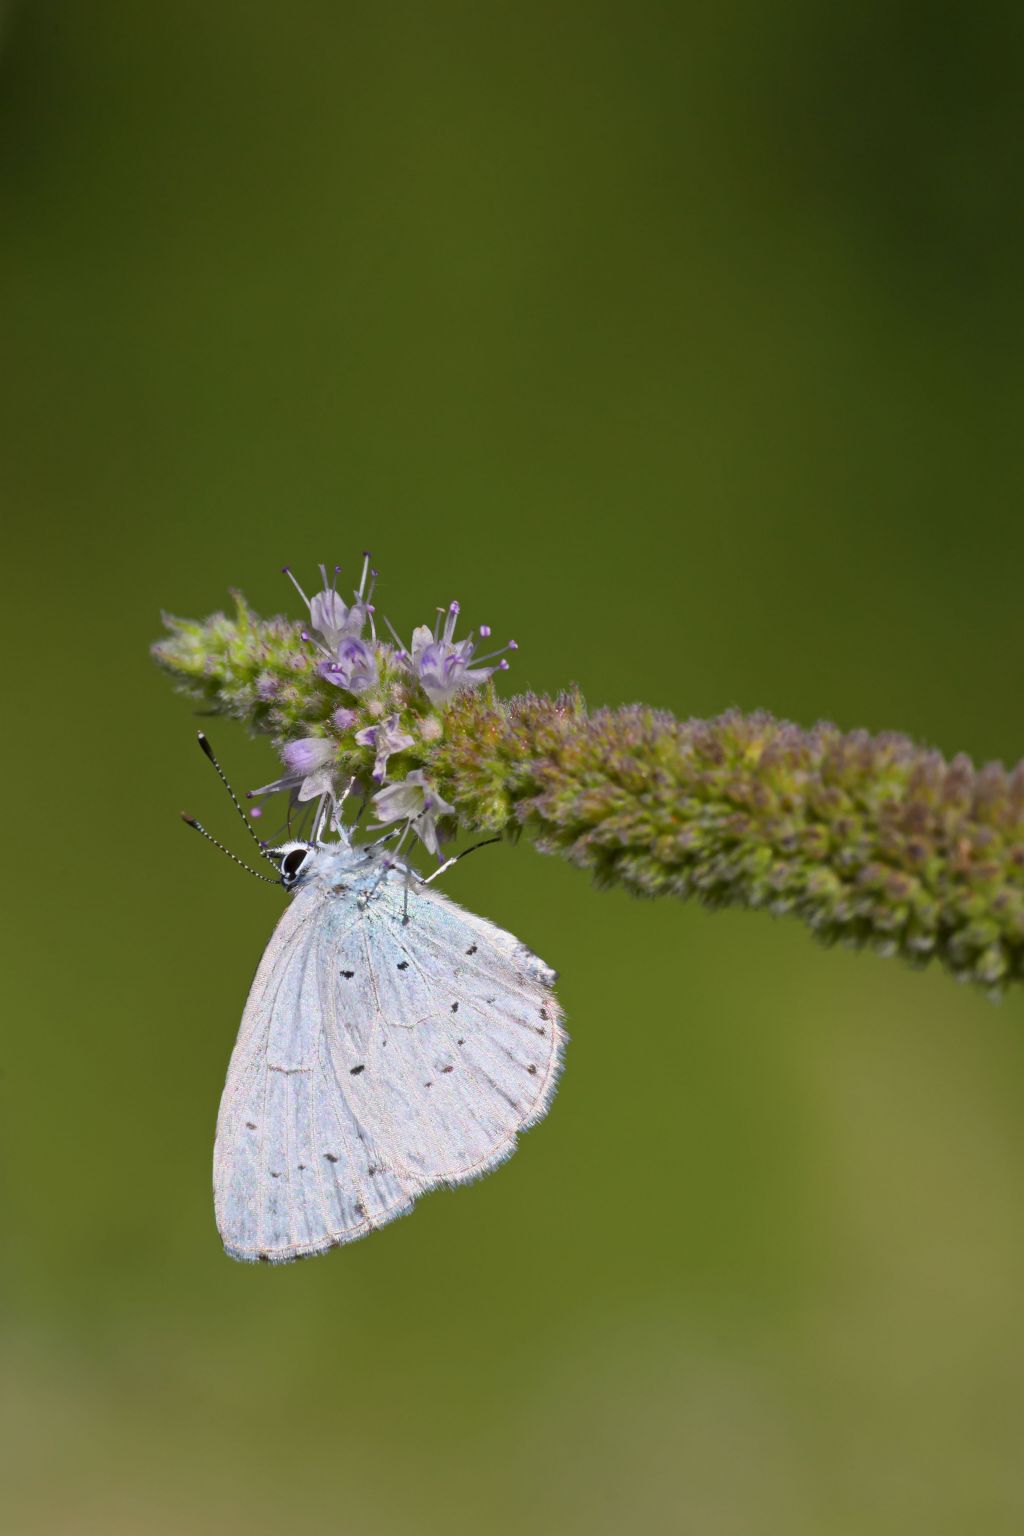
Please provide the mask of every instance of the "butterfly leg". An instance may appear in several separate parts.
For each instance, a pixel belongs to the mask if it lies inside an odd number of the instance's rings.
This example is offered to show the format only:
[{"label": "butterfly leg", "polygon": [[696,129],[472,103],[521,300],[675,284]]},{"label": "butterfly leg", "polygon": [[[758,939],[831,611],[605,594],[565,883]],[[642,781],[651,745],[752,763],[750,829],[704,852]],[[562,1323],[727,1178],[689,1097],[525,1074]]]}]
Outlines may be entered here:
[{"label": "butterfly leg", "polygon": [[407,829],[400,826],[392,829],[386,833],[380,838],[371,843],[361,846],[365,848],[368,856],[370,851],[377,848],[389,840],[397,836],[404,836]]},{"label": "butterfly leg", "polygon": [[304,828],[309,827],[309,820],[312,816],[314,808],[312,802],[302,804],[302,808],[296,819],[296,828],[293,832],[292,819],[296,807],[299,803],[293,790],[289,798],[286,826],[289,839],[297,836],[299,840],[309,841],[308,837],[304,835]]},{"label": "butterfly leg", "polygon": [[346,785],[339,798],[330,805],[329,814],[326,819],[326,831],[333,826],[340,834],[344,836],[343,817],[343,808],[356,783],[356,779],[353,775]]},{"label": "butterfly leg", "polygon": [[316,811],[310,840],[317,848],[322,844],[325,825],[330,821],[332,805],[332,799],[330,795],[324,794],[320,798]]},{"label": "butterfly leg", "polygon": [[[391,869],[393,868],[409,830],[409,823],[406,823],[403,829],[394,829],[401,832],[393,851],[394,857],[388,856],[383,859],[380,873],[371,889],[360,899],[363,907],[370,901]],[[393,832],[387,834],[376,843],[369,845],[370,849],[375,848],[395,834]]]},{"label": "butterfly leg", "polygon": [[494,837],[483,841],[450,858],[443,863],[427,877],[421,879],[420,884],[425,885],[429,884],[464,857],[478,849],[501,841],[501,837]]}]

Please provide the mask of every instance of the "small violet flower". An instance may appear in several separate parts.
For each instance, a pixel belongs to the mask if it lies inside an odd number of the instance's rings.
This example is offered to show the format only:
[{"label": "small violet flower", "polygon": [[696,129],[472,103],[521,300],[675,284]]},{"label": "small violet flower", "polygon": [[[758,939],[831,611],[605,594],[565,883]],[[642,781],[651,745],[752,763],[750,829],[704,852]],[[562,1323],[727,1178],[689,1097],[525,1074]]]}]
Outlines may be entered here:
[{"label": "small violet flower", "polygon": [[401,728],[400,715],[395,713],[375,724],[356,732],[354,739],[358,745],[375,747],[376,755],[372,776],[375,782],[383,784],[388,760],[391,755],[414,745],[414,737]]},{"label": "small violet flower", "polygon": [[[335,567],[334,582],[329,584],[325,565],[320,566],[324,588],[309,599],[288,567],[283,568],[310,609],[312,634],[303,631],[302,639],[313,640],[323,655],[317,669],[325,679],[350,692],[359,693],[375,686],[378,679],[377,647],[373,623],[372,594],[377,572],[369,569],[369,554],[364,552],[364,564],[360,585],[354,594],[354,603],[347,605],[334,587],[340,567]],[[367,619],[370,623],[372,639],[368,642],[361,638]]]},{"label": "small violet flower", "polygon": [[454,809],[435,791],[420,768],[408,773],[404,780],[381,789],[373,796],[373,805],[381,826],[404,819],[432,854],[440,856],[436,819],[450,812]]},{"label": "small violet flower", "polygon": [[318,666],[319,674],[330,682],[352,693],[359,693],[375,686],[378,680],[378,666],[375,646],[355,636],[346,636],[340,640],[332,657],[321,661]]},{"label": "small violet flower", "polygon": [[297,801],[305,802],[328,794],[334,801],[337,797],[334,775],[336,745],[325,737],[310,737],[287,743],[280,752],[287,771],[281,778],[263,787],[248,792],[249,797],[274,793],[283,790],[290,790]]},{"label": "small violet flower", "polygon": [[[440,628],[440,614],[433,632],[425,625],[417,627],[413,633],[410,651],[400,650],[398,656],[420,684],[432,703],[439,707],[445,706],[464,688],[477,686],[487,681],[496,670],[507,670],[509,663],[503,659],[490,666],[480,665],[503,655],[503,651],[492,652],[486,657],[475,658],[476,648],[472,632],[466,639],[455,643],[454,632],[460,610],[459,602],[453,601],[449,607],[442,632]],[[484,639],[491,634],[488,626],[481,626],[480,635]],[[503,650],[517,650],[516,641],[510,641]]]},{"label": "small violet flower", "polygon": [[[325,565],[321,564],[320,569],[323,582],[323,590],[308,598],[289,567],[283,568],[310,611],[311,627],[320,637],[326,649],[333,654],[344,637],[361,635],[366,622],[372,611],[371,600],[374,581],[377,573],[369,571],[369,554],[364,551],[364,564],[360,586],[354,594],[355,601],[348,606],[335,589],[340,566],[335,568],[333,581],[329,584]],[[372,578],[369,593],[365,590],[368,573]]]}]

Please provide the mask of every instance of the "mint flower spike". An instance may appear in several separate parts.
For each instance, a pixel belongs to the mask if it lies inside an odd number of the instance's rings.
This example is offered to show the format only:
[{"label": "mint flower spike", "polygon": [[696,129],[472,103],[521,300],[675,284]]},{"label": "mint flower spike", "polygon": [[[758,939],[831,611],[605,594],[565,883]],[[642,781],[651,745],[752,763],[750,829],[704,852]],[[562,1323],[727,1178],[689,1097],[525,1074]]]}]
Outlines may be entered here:
[{"label": "mint flower spike", "polygon": [[372,803],[379,820],[375,831],[394,822],[404,820],[407,824],[403,839],[410,827],[433,855],[441,857],[436,822],[439,817],[452,813],[453,808],[439,794],[421,769],[415,769],[408,774],[404,780],[381,789],[373,796]]},{"label": "mint flower spike", "polygon": [[[425,624],[414,629],[410,649],[405,651],[398,635],[389,622],[388,626],[399,647],[398,660],[406,666],[435,706],[444,708],[465,688],[477,687],[489,680],[496,671],[508,670],[509,664],[503,652],[519,648],[514,640],[500,650],[483,657],[476,658],[473,633],[465,639],[455,644],[454,633],[461,605],[453,600],[446,613],[443,633],[440,628],[445,609],[439,609],[433,632]],[[485,625],[480,628],[481,637],[490,637],[490,627]],[[496,665],[480,665],[492,661]]]},{"label": "mint flower spike", "polygon": [[[378,640],[373,628],[369,561],[352,604],[343,604],[323,570],[323,587],[307,605],[317,635],[315,652],[292,619],[258,617],[236,592],[236,612],[197,620],[167,618],[168,634],[152,648],[156,661],[204,712],[230,715],[269,737],[284,759],[284,775],[255,794],[286,790],[296,803],[329,794],[336,806],[348,788],[373,801],[382,826],[404,821],[436,855],[439,819],[449,815],[466,833],[527,833],[541,852],[559,855],[608,884],[646,896],[694,897],[710,906],[741,905],[802,919],[823,941],[870,947],[920,966],[932,957],[957,977],[997,995],[1024,981],[1024,765],[974,768],[964,756],[949,761],[899,735],[844,732],[824,723],[807,731],[762,713],[683,721],[643,706],[589,712],[579,694],[502,701],[478,685],[500,671],[501,654],[477,656],[473,635],[456,641],[457,603],[442,612],[433,631],[419,626],[408,649]],[[382,784],[390,769],[406,778]]]}]

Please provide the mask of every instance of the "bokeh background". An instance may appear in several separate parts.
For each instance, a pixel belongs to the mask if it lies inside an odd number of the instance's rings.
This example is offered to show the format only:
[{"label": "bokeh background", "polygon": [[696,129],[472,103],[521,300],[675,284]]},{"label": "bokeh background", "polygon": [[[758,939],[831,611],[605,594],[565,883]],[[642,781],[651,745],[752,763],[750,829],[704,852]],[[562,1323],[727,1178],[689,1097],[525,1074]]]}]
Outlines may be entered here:
[{"label": "bokeh background", "polygon": [[[1024,755],[1021,652],[1024,33],[1019,4],[919,5],[906,0],[595,4],[83,3],[7,5],[0,43],[0,495],[4,509],[6,859],[0,1129],[3,1525],[13,1536],[331,1531],[367,1536],[646,1531],[705,1536],[999,1536],[1024,1530],[1024,1010],[869,955],[822,951],[798,925],[598,893],[583,876],[522,846],[488,850],[452,872],[452,894],[514,930],[559,968],[574,1042],[555,1109],[507,1167],[351,1248],[288,1269],[240,1268],[221,1255],[208,1189],[215,1110],[246,987],[281,903],[181,829],[182,804],[232,839],[241,832],[193,740],[195,720],[147,660],[162,608],[199,616],[240,585],[261,612],[296,606],[278,568],[377,557],[380,605],[403,630],[451,598],[521,644],[508,687],[580,685],[593,704],[643,700],[685,715],[761,706],[802,722],[899,729],[977,760]],[[243,788],[272,775],[270,748],[229,723],[210,733]]]}]

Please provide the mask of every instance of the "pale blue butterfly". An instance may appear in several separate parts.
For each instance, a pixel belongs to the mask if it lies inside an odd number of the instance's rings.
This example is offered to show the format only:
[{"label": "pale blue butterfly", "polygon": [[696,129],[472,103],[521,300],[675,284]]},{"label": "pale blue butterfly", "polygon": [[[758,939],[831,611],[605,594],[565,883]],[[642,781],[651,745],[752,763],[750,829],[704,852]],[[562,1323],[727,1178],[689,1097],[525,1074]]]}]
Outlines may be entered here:
[{"label": "pale blue butterfly", "polygon": [[[320,803],[310,839],[263,850],[292,899],[264,953],[246,1004],[219,1109],[214,1156],[214,1193],[217,1224],[227,1253],[237,1260],[282,1263],[353,1241],[410,1210],[418,1196],[440,1185],[452,1186],[483,1176],[515,1151],[517,1135],[544,1117],[554,1094],[567,1038],[552,989],[557,974],[513,936],[430,888],[436,873],[425,880],[378,844],[354,844],[326,796]],[[199,740],[230,791],[204,735]],[[192,817],[184,819],[216,843]]]}]

